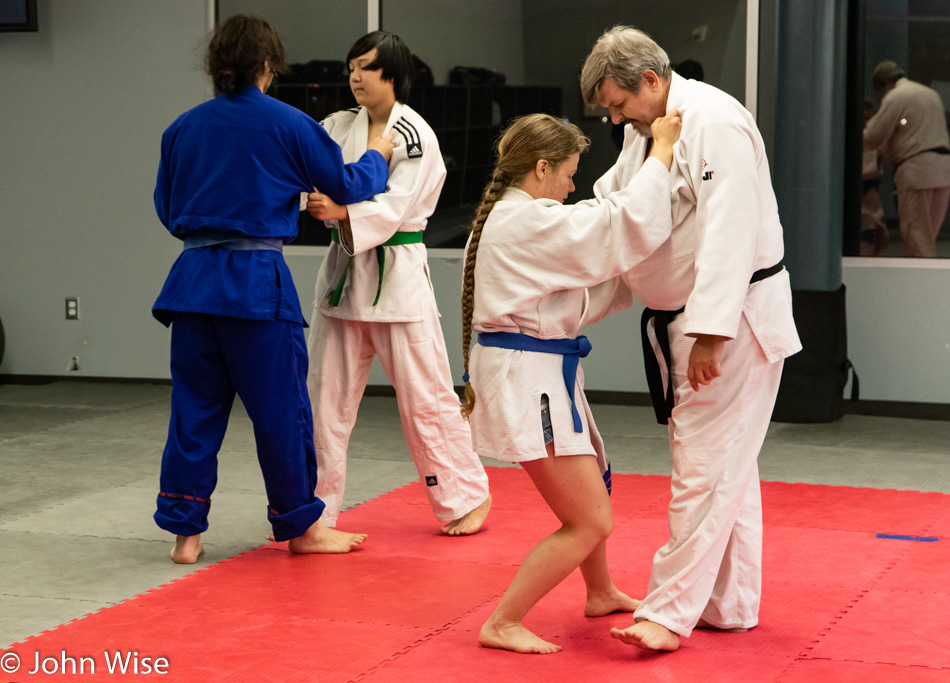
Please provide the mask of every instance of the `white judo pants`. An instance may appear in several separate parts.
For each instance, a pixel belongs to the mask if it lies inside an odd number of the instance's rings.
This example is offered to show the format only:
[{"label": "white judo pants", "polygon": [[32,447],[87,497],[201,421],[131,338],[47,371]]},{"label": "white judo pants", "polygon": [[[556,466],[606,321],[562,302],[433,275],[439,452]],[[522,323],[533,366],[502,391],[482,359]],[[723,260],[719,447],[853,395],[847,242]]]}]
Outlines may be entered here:
[{"label": "white judo pants", "polygon": [[935,258],[937,254],[936,242],[950,202],[950,187],[907,190],[898,189],[898,210],[901,235],[905,245],[905,255],[909,257]]},{"label": "white judo pants", "polygon": [[668,512],[670,539],[654,556],[647,596],[635,613],[635,619],[653,621],[687,638],[700,618],[718,628],[751,628],[757,624],[761,592],[762,520],[757,458],[766,435],[779,386],[784,360],[769,364],[743,315],[736,339],[726,342],[720,364],[722,375],[694,393],[687,379],[689,354],[694,340],[682,334],[683,316],[678,316],[669,326],[674,372],[674,407],[669,429],[673,465],[671,501]]},{"label": "white judo pants", "polygon": [[347,447],[375,355],[395,388],[401,422],[410,453],[437,519],[446,522],[462,517],[485,501],[489,495],[487,474],[473,449],[469,425],[461,416],[434,299],[425,319],[419,322],[378,323],[346,320],[325,316],[315,307],[311,323],[308,344],[309,362],[308,387],[314,420],[314,438],[318,467],[316,494],[326,505],[322,520],[328,526],[335,526],[342,506],[345,486]]}]

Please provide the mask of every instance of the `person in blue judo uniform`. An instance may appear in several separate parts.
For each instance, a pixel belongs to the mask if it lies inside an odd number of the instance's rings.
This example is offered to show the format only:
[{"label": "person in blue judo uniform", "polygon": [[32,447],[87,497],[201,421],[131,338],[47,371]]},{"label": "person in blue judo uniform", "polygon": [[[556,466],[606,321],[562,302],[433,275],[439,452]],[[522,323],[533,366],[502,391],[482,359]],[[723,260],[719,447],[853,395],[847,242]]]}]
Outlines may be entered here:
[{"label": "person in blue judo uniform", "polygon": [[238,15],[221,24],[211,36],[205,66],[214,83],[215,97],[181,115],[164,133],[154,200],[159,218],[172,235],[184,241],[184,250],[176,261],[153,308],[153,315],[171,329],[171,371],[173,383],[170,425],[162,462],[155,523],[178,537],[170,557],[177,563],[194,563],[202,552],[200,534],[207,529],[211,495],[216,485],[217,457],[236,393],[240,396],[252,421],[268,500],[267,513],[276,541],[288,540],[294,553],[348,553],[365,539],[365,535],[343,532],[320,523],[325,504],[314,494],[318,470],[313,445],[311,409],[306,387],[308,359],[298,296],[281,249],[296,237],[300,194],[316,186],[340,204],[356,203],[385,191],[393,142],[390,136],[376,138],[356,163],[344,164],[340,148],[311,117],[264,94],[277,74],[288,72],[283,44],[275,30],[263,19]]}]

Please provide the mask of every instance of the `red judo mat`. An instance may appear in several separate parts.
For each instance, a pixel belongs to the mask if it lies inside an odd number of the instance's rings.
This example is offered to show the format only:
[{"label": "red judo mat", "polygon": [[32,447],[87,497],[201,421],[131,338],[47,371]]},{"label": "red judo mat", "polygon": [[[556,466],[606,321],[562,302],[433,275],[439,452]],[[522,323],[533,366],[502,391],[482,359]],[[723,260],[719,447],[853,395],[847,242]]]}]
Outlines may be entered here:
[{"label": "red judo mat", "polygon": [[[529,615],[525,624],[544,638],[564,646],[560,653],[540,656],[479,648],[475,638],[529,549],[558,524],[520,468],[489,468],[494,506],[483,532],[468,538],[441,537],[420,484],[408,485],[342,514],[340,528],[370,533],[366,544],[352,554],[335,556],[291,556],[280,543],[260,547],[11,647],[0,655],[0,682],[145,680],[291,682],[482,681],[735,681],[796,683],[818,681],[950,681],[950,496],[942,494],[778,483],[763,483],[765,533],[761,625],[744,635],[697,631],[674,653],[646,653],[609,638],[609,628],[631,624],[629,613],[593,619],[583,617],[584,585],[577,571],[541,601]],[[646,589],[652,555],[667,539],[665,508],[670,496],[668,476],[613,475],[615,530],[607,546],[615,584],[634,597]],[[10,673],[11,653],[23,664],[17,673]]]}]

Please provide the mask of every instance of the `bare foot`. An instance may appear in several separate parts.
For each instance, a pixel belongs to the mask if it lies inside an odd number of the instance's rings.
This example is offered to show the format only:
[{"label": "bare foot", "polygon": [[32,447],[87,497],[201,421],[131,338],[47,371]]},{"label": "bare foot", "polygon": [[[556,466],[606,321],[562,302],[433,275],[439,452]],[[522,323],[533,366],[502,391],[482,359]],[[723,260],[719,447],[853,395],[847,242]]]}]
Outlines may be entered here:
[{"label": "bare foot", "polygon": [[584,609],[584,615],[588,617],[601,617],[616,612],[634,612],[639,606],[641,601],[630,597],[611,586],[611,589],[602,593],[594,593],[588,592],[587,599]]},{"label": "bare foot", "polygon": [[194,564],[203,553],[203,546],[200,542],[200,534],[190,536],[184,536],[180,535],[176,536],[176,545],[170,552],[170,556],[173,562],[180,564]]},{"label": "bare foot", "polygon": [[330,554],[347,553],[353,550],[366,539],[367,535],[344,532],[324,526],[318,519],[302,536],[290,540],[288,547],[291,552],[297,554],[308,554],[317,553]]},{"label": "bare foot", "polygon": [[446,535],[455,536],[471,535],[477,532],[481,527],[488,515],[492,501],[490,494],[485,501],[473,510],[459,518],[448,523],[441,529],[441,533]]},{"label": "bare foot", "polygon": [[267,534],[266,539],[267,541],[272,542],[276,542],[275,536],[274,535],[272,531],[271,533]]},{"label": "bare foot", "polygon": [[642,649],[651,650],[674,651],[679,647],[680,641],[679,635],[654,622],[643,620],[626,629],[611,628],[610,636],[627,644],[633,645]]},{"label": "bare foot", "polygon": [[561,647],[540,638],[527,629],[519,622],[503,625],[499,625],[490,619],[482,627],[479,633],[478,641],[483,647],[509,650],[515,652],[529,654],[546,654],[561,651]]},{"label": "bare foot", "polygon": [[749,629],[744,627],[730,628],[721,628],[707,622],[701,618],[696,625],[696,629],[705,629],[728,633],[744,633],[749,631]]}]

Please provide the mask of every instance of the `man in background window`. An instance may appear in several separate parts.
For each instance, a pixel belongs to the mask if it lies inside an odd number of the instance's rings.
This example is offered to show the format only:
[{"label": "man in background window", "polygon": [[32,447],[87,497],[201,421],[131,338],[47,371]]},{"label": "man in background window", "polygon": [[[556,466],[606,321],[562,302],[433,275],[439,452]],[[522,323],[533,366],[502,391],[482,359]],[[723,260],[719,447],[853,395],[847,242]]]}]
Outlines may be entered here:
[{"label": "man in background window", "polygon": [[905,245],[905,255],[909,257],[936,257],[936,239],[950,203],[950,142],[943,103],[936,91],[906,78],[901,68],[894,61],[883,61],[875,68],[872,79],[875,90],[884,93],[880,108],[864,128],[864,150],[882,149],[885,156],[893,163],[901,234]]}]

